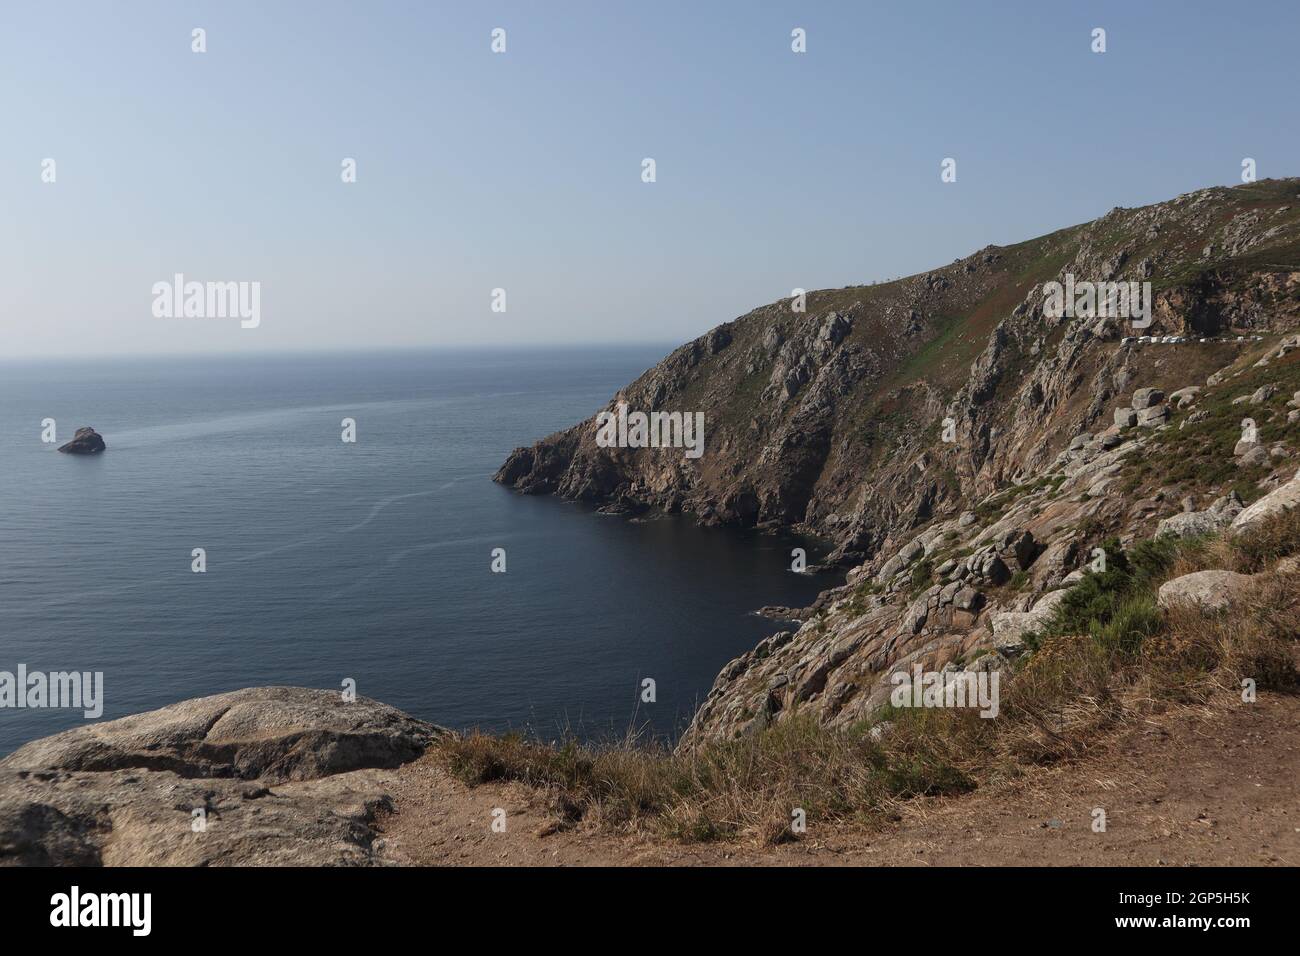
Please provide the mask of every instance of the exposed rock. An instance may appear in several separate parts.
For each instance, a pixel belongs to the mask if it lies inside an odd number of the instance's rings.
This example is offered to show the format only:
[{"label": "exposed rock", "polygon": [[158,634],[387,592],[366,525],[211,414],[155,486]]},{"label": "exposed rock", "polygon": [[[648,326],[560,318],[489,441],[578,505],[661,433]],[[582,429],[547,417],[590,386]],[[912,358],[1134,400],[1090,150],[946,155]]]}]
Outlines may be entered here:
[{"label": "exposed rock", "polygon": [[1162,520],[1158,525],[1156,537],[1192,537],[1210,535],[1230,524],[1243,508],[1241,500],[1235,493],[1218,499],[1206,511],[1186,511]]},{"label": "exposed rock", "polygon": [[1164,424],[1169,416],[1168,408],[1164,404],[1150,407],[1145,407],[1137,412],[1137,423],[1139,427],[1154,427]]},{"label": "exposed rock", "polygon": [[803,621],[812,615],[812,608],[794,608],[786,606],[765,606],[758,609],[755,613],[760,616],[773,620],[788,621]]},{"label": "exposed rock", "polygon": [[1138,415],[1136,411],[1130,408],[1117,408],[1113,414],[1113,424],[1120,428],[1125,428],[1136,427],[1138,420]]},{"label": "exposed rock", "polygon": [[1223,570],[1207,570],[1191,573],[1171,580],[1160,586],[1157,600],[1158,606],[1163,609],[1188,608],[1214,612],[1222,611],[1245,600],[1254,583],[1251,576]]},{"label": "exposed rock", "polygon": [[1024,651],[1024,637],[1046,625],[1068,592],[1064,590],[1055,590],[1040,598],[1031,610],[1024,612],[1003,612],[992,617],[993,647],[1000,653],[1007,656],[1014,656]]},{"label": "exposed rock", "polygon": [[1159,388],[1147,387],[1134,390],[1131,402],[1131,407],[1136,410],[1141,410],[1155,407],[1164,401],[1164,393]]},{"label": "exposed rock", "polygon": [[[376,816],[393,805],[387,792],[394,771],[362,770],[312,781],[293,782],[269,787],[231,779],[187,778],[169,771],[119,771],[104,773],[28,772],[0,769],[0,865],[157,866],[264,865],[288,866],[367,865],[382,863],[375,844]],[[205,830],[194,832],[195,811],[202,811]]]},{"label": "exposed rock", "polygon": [[710,354],[716,355],[722,351],[731,343],[732,339],[730,331],[724,326],[720,326],[709,333],[706,341]]},{"label": "exposed rock", "polygon": [[105,451],[106,445],[103,438],[92,427],[82,427],[77,429],[72,440],[59,447],[57,451],[70,454],[95,454]]},{"label": "exposed rock", "polygon": [[1250,403],[1256,405],[1262,404],[1268,400],[1276,391],[1276,387],[1270,384],[1262,386],[1255,391],[1249,398]]},{"label": "exposed rock", "polygon": [[914,539],[902,547],[899,552],[899,556],[902,560],[905,567],[925,555],[925,543],[918,539]]},{"label": "exposed rock", "polygon": [[1230,528],[1233,534],[1248,533],[1258,528],[1275,516],[1300,505],[1300,471],[1296,476],[1290,481],[1271,492],[1242,511],[1232,522]]},{"label": "exposed rock", "polygon": [[107,771],[123,769],[172,770],[186,777],[233,777],[274,782],[310,779],[367,767],[395,767],[418,756],[439,731],[389,706],[363,698],[345,703],[340,693],[291,687],[257,687],[182,702],[150,712],[106,722],[94,723],[26,744],[0,762],[7,769],[34,770]]},{"label": "exposed rock", "polygon": [[1271,459],[1268,451],[1256,443],[1238,443],[1246,445],[1237,460],[1238,465],[1244,467],[1253,467],[1268,464]]},{"label": "exposed rock", "polygon": [[[373,862],[373,814],[387,804],[385,771],[417,757],[443,731],[365,697],[345,703],[338,692],[264,686],[188,701],[147,713],[82,727],[24,745],[0,762],[0,863],[180,865],[241,864],[328,864]],[[194,810],[206,813],[206,829],[193,832]]]}]

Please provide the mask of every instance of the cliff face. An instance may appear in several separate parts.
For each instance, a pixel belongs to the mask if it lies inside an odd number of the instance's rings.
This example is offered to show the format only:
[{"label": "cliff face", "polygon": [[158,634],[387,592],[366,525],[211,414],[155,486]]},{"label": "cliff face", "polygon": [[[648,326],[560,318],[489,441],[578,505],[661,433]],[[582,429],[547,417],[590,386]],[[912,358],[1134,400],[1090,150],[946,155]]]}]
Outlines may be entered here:
[{"label": "cliff face", "polygon": [[[675,449],[599,448],[596,417],[513,453],[495,479],[526,493],[551,493],[620,509],[685,511],[708,523],[791,527],[833,538],[848,561],[868,557],[895,529],[917,524],[1041,469],[1061,443],[1101,419],[1109,402],[1140,375],[1151,385],[1182,385],[1175,362],[1156,370],[1158,353],[1117,347],[1123,336],[1278,332],[1295,319],[1300,245],[1300,181],[1288,180],[1201,191],[1147,208],[1113,211],[1097,221],[1009,247],[991,247],[941,269],[887,284],[810,292],[802,314],[787,299],[762,307],[679,348],[613,397],[604,412],[624,401],[633,411],[704,411],[707,450],[695,461]],[[1043,284],[1069,273],[1081,281],[1150,280],[1155,298],[1151,327],[1137,332],[1119,319],[1092,322],[1044,316]],[[955,419],[956,442],[941,443],[940,422]],[[1193,362],[1211,364],[1231,351],[1208,349]]]},{"label": "cliff face", "polygon": [[[999,615],[1048,613],[1048,599],[1105,534],[1146,535],[1179,509],[1213,523],[1289,477],[1282,462],[1300,442],[1296,419],[1283,404],[1300,384],[1288,332],[1300,325],[1300,179],[1203,190],[1142,209],[1116,209],[1096,221],[1008,247],[990,247],[941,269],[887,284],[810,292],[802,313],[788,299],[764,306],[683,346],[612,398],[606,409],[705,413],[705,451],[697,460],[674,448],[600,448],[596,417],[512,454],[495,479],[527,493],[549,493],[603,504],[608,510],[686,512],[707,523],[790,528],[829,537],[850,583],[822,595],[798,632],[780,634],[726,667],[683,743],[706,733],[736,733],[804,706],[835,722],[863,717],[882,701],[881,682],[900,662],[988,668],[1014,656],[1011,618],[996,626]],[[1150,282],[1150,326],[1136,329],[1128,318],[1058,316],[1043,286],[1049,282]],[[1254,449],[1237,447],[1243,411],[1230,402],[1246,384],[1273,391],[1251,411],[1262,430]]]}]

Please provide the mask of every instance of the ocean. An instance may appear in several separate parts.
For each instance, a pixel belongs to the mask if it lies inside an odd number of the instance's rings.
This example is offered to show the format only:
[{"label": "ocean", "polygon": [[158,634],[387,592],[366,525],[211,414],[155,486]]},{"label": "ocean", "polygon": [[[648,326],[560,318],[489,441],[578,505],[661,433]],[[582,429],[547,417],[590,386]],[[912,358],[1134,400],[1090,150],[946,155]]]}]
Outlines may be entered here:
[{"label": "ocean", "polygon": [[[680,732],[724,664],[782,626],[751,613],[762,604],[803,605],[835,580],[791,573],[791,547],[816,543],[723,529],[703,529],[680,517],[636,523],[552,498],[523,497],[490,481],[512,449],[584,419],[670,350],[665,346],[609,348],[127,359],[0,364],[0,670],[103,672],[103,720],[240,687],[283,684],[356,691],[443,726],[598,739],[636,728],[668,739]],[[0,756],[27,741],[85,723],[79,710],[0,708]],[[58,445],[86,424],[103,434],[108,451],[90,458],[59,454],[40,438],[44,419],[55,419]],[[355,420],[355,443],[342,442],[343,419]],[[496,548],[505,549],[506,573],[490,569]],[[655,701],[642,701],[645,679],[653,680]],[[195,549],[203,549],[206,571],[194,572]]]}]

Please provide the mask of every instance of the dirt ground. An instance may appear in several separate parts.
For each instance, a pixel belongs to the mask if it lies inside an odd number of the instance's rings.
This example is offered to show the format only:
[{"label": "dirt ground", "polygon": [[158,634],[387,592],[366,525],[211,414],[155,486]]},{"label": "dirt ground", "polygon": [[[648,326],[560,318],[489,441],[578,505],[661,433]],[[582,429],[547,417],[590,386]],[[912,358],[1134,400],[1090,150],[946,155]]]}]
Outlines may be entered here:
[{"label": "dirt ground", "polygon": [[[885,866],[1128,865],[1300,865],[1300,697],[1265,694],[1254,704],[1225,709],[1182,710],[1121,730],[1080,761],[1032,771],[1015,781],[984,788],[965,796],[911,801],[898,820],[874,831],[809,822],[808,833],[797,842],[774,847],[739,844],[687,845],[576,828],[557,830],[541,796],[520,784],[467,787],[452,779],[428,756],[401,769],[394,790],[395,811],[380,822],[386,857],[394,863],[412,865],[849,865]],[[1094,808],[1106,811],[1105,833],[1093,832]],[[505,810],[505,832],[493,832],[493,810]]]}]

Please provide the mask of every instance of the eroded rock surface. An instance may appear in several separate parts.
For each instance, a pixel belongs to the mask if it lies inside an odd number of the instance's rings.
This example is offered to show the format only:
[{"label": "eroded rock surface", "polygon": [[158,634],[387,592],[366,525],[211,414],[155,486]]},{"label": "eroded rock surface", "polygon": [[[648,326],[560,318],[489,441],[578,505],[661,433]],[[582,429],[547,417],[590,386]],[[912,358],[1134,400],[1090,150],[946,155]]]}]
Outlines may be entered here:
[{"label": "eroded rock surface", "polygon": [[372,823],[376,812],[390,804],[385,788],[393,769],[420,755],[443,730],[368,698],[345,703],[338,692],[263,686],[183,702],[155,711],[83,727],[27,744],[0,762],[0,863],[50,865],[370,864],[376,861]]},{"label": "eroded rock surface", "polygon": [[1177,577],[1161,585],[1158,594],[1158,605],[1164,609],[1182,608],[1213,612],[1224,611],[1247,600],[1255,583],[1251,576],[1223,570],[1205,570]]}]

